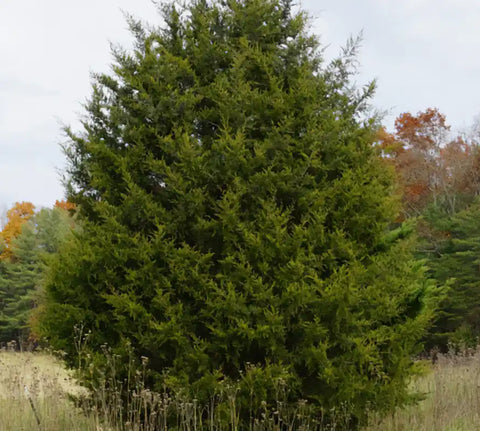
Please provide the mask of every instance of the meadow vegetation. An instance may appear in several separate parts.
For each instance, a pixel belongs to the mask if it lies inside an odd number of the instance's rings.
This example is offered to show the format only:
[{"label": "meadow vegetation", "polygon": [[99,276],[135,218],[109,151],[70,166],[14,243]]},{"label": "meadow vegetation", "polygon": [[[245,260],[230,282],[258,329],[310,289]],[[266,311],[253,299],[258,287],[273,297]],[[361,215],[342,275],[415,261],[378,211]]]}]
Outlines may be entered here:
[{"label": "meadow vegetation", "polygon": [[[102,430],[123,431],[150,431],[156,429],[201,430],[200,407],[192,400],[173,400],[161,394],[155,394],[139,385],[134,395],[137,411],[148,408],[147,420],[141,414],[133,414],[128,421],[121,420],[116,411],[118,406],[105,404],[105,391],[109,390],[107,385],[94,391],[94,397],[88,401],[84,397],[86,390],[76,382],[71,373],[66,370],[62,362],[49,353],[40,353],[1,351],[0,356],[0,431],[41,430],[98,431]],[[428,374],[411,381],[411,390],[424,395],[419,403],[399,409],[385,417],[379,417],[375,412],[370,415],[369,426],[364,427],[362,431],[472,431],[480,428],[480,415],[478,408],[480,401],[480,351],[470,351],[460,354],[440,354]],[[300,404],[294,412],[287,412],[281,404],[275,415],[267,411],[254,422],[250,429],[259,431],[292,430],[344,430],[348,420],[339,410],[336,416],[337,422],[324,425],[312,422],[311,418],[300,418],[308,411]],[[216,424],[206,429],[218,431],[235,429],[235,422],[231,423]],[[167,426],[157,423],[166,419],[161,413],[167,410],[172,414]],[[40,420],[39,427],[31,404],[32,402]],[[283,421],[283,427],[279,426],[279,414]],[[160,417],[149,416],[154,410]]]},{"label": "meadow vegetation", "polygon": [[94,417],[87,417],[82,410],[74,405],[70,397],[79,397],[85,390],[75,382],[71,373],[67,372],[61,361],[49,354],[8,351],[0,351],[0,431],[27,431],[36,430],[61,431],[65,430],[78,431],[97,430]]},{"label": "meadow vegetation", "polygon": [[365,429],[371,431],[471,431],[480,429],[480,413],[479,409],[480,401],[480,350],[470,350],[463,353],[442,354],[438,355],[437,360],[428,374],[413,381],[411,386],[412,390],[424,395],[424,399],[418,403],[396,411],[384,418],[375,418],[375,414],[370,418],[371,425]]}]

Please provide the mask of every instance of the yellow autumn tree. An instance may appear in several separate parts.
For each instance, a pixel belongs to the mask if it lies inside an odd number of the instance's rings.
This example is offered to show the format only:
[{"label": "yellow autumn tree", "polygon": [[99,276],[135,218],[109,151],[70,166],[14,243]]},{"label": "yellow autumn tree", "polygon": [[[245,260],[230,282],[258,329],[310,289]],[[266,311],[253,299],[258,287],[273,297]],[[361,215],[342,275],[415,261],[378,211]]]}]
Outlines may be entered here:
[{"label": "yellow autumn tree", "polygon": [[35,207],[31,202],[16,202],[13,206],[7,213],[7,222],[0,234],[0,239],[3,244],[3,249],[0,254],[0,259],[3,260],[10,259],[12,255],[12,250],[11,248],[12,242],[21,232],[23,224],[33,216]]}]

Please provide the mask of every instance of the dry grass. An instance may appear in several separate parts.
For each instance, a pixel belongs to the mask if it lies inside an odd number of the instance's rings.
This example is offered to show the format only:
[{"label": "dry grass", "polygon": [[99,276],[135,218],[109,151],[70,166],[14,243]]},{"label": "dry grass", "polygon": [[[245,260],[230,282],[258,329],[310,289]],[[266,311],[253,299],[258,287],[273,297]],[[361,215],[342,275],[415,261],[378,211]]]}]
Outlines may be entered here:
[{"label": "dry grass", "polygon": [[[88,417],[70,401],[69,394],[76,396],[81,395],[83,391],[58,360],[45,353],[30,353],[0,352],[0,431],[42,430],[47,431],[101,431],[97,414],[89,414]],[[413,389],[426,393],[426,399],[417,405],[398,410],[395,414],[383,419],[372,418],[372,424],[363,431],[465,431],[480,430],[480,350],[462,355],[451,355],[441,356],[430,374],[413,383]],[[151,429],[147,426],[129,427],[126,423],[109,429]],[[40,419],[41,426],[39,427],[30,403],[31,399]],[[267,429],[276,430],[275,426]]]},{"label": "dry grass", "polygon": [[480,430],[480,350],[459,355],[448,355],[440,356],[431,373],[413,383],[414,390],[427,394],[425,400],[416,405],[399,410],[394,414],[381,421],[378,420],[364,431],[469,431]]},{"label": "dry grass", "polygon": [[28,387],[38,397],[42,398],[59,392],[67,394],[78,395],[83,392],[83,388],[77,385],[74,380],[61,363],[60,361],[48,354],[25,352],[9,352],[5,351],[0,353],[0,369],[9,371],[0,375],[0,400],[23,397],[24,391],[24,386]]},{"label": "dry grass", "polygon": [[[79,409],[75,408],[73,404],[69,399],[69,395],[79,395],[82,391],[62,365],[51,355],[39,353],[22,353],[1,351],[0,356],[0,431],[31,431],[35,430],[56,431],[66,430],[77,431],[97,430],[96,424],[93,418],[86,418]],[[34,414],[36,413],[40,421],[40,427]]]}]

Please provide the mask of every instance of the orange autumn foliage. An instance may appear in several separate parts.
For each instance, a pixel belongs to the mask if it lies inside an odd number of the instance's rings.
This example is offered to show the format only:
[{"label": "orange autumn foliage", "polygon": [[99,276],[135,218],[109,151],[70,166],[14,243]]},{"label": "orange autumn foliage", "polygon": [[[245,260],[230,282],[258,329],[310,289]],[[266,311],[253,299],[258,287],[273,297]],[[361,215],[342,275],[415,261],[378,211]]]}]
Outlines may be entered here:
[{"label": "orange autumn foliage", "polygon": [[67,211],[72,211],[76,209],[76,205],[75,204],[68,201],[62,200],[61,201],[57,200],[56,201],[54,206],[58,208],[61,208]]},{"label": "orange autumn foliage", "polygon": [[403,143],[396,138],[395,135],[390,133],[382,126],[376,133],[375,141],[379,144],[382,154],[386,160],[391,160],[396,159],[399,155],[405,151]]},{"label": "orange autumn foliage", "polygon": [[0,259],[4,260],[6,259],[10,259],[12,255],[12,250],[11,248],[12,242],[21,232],[23,224],[29,220],[34,214],[35,206],[29,202],[16,202],[12,208],[7,213],[7,220],[8,220],[0,234],[0,239],[3,243],[4,247],[0,255]]},{"label": "orange autumn foliage", "polygon": [[404,143],[404,146],[409,149],[415,149],[422,152],[437,151],[444,142],[447,137],[447,133],[450,129],[450,126],[446,124],[446,117],[439,112],[437,108],[427,108],[424,112],[420,112],[415,116],[409,113],[403,113],[395,120],[395,134],[398,140]]},{"label": "orange autumn foliage", "polygon": [[386,161],[394,166],[398,177],[398,185],[403,197],[403,212],[405,217],[419,215],[426,206],[431,203],[443,205],[444,209],[451,213],[456,212],[458,196],[470,195],[474,196],[480,193],[480,179],[479,175],[480,155],[478,144],[465,142],[461,137],[457,137],[452,140],[449,136],[450,126],[447,125],[445,115],[441,114],[436,108],[428,108],[424,112],[420,112],[415,115],[408,113],[401,114],[395,121],[395,132],[392,134],[381,128],[377,134],[377,142]]}]

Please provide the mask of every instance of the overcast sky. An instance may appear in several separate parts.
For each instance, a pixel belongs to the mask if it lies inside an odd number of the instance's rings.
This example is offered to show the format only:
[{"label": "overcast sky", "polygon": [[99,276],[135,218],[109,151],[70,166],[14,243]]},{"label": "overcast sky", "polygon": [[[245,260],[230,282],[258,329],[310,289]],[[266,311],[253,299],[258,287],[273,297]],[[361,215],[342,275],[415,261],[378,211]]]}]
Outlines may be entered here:
[{"label": "overcast sky", "polygon": [[[83,103],[90,93],[90,73],[108,71],[111,61],[109,41],[129,47],[131,40],[121,10],[127,11],[152,23],[158,22],[158,16],[152,0],[0,0],[0,204],[9,206],[16,201],[30,201],[39,206],[50,206],[64,195],[58,171],[65,165],[59,145],[64,139],[61,132],[61,123],[76,125]],[[335,56],[350,35],[356,35],[363,30],[363,42],[359,58],[361,65],[358,83],[363,84],[376,77],[379,87],[374,102],[377,108],[390,112],[385,121],[390,127],[397,114],[408,111],[414,113],[429,107],[437,107],[447,115],[447,121],[457,129],[465,129],[480,112],[480,26],[480,0],[303,0],[302,5],[315,19],[311,30],[320,36],[328,58]]]}]

